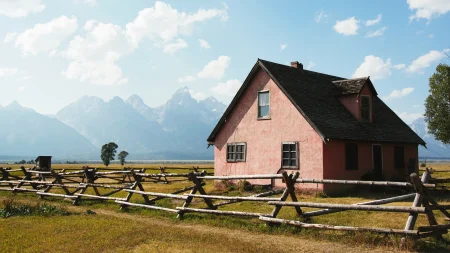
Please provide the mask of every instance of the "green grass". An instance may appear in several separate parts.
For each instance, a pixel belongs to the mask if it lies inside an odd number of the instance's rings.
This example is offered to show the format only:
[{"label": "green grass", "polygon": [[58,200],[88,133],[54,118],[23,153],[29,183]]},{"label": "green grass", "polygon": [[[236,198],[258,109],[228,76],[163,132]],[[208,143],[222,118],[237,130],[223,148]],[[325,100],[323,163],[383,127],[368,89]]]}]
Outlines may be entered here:
[{"label": "green grass", "polygon": [[[32,241],[36,241],[39,251],[53,250],[62,251],[65,245],[68,252],[75,251],[128,251],[132,249],[138,251],[175,251],[270,252],[287,252],[289,248],[297,251],[300,244],[306,250],[313,245],[324,250],[333,249],[353,252],[352,248],[359,247],[355,252],[367,249],[384,251],[400,249],[400,237],[364,233],[344,232],[294,228],[290,226],[277,226],[269,227],[255,218],[231,217],[192,213],[186,213],[183,220],[176,220],[175,214],[141,208],[130,207],[127,211],[120,211],[116,203],[101,201],[82,201],[79,207],[72,207],[70,202],[55,198],[50,198],[41,202],[66,208],[80,214],[68,217],[54,216],[45,218],[39,217],[16,217],[0,220],[0,239],[8,246],[0,247],[0,251],[12,252],[32,249]],[[395,228],[402,229],[409,214],[401,213],[371,212],[365,211],[345,211],[311,218],[308,222],[335,225]],[[297,194],[300,201],[352,204],[397,195],[381,191],[374,192],[357,190],[351,196],[341,197],[326,197],[316,194]],[[431,238],[407,242],[407,249],[413,251],[431,251],[438,252],[450,250],[446,245]],[[264,213],[270,213],[274,208],[264,203],[240,202],[220,207],[219,210],[229,210]],[[146,191],[164,192],[169,193],[192,184],[189,182],[176,182],[169,184],[143,183]],[[204,187],[208,193],[222,195],[251,195],[255,192],[239,192],[239,187],[220,189],[215,189],[211,181]],[[293,207],[283,207],[278,217],[289,219],[298,219]],[[172,208],[182,205],[184,201],[165,199],[157,202],[160,206]],[[36,201],[36,194],[15,194],[18,201]],[[202,199],[195,199],[190,207],[203,208],[207,206]],[[441,204],[450,204],[449,195],[440,195],[438,199]],[[428,225],[425,215],[420,215],[416,226]],[[434,212],[439,224],[447,224],[440,212]],[[133,195],[132,202],[143,203],[141,195]],[[88,240],[83,244],[69,239],[72,233],[77,240]],[[16,235],[30,243],[21,244],[15,239]],[[0,192],[0,199],[4,199],[12,193]],[[412,201],[391,204],[410,206]],[[96,215],[85,215],[87,210],[93,210]],[[124,191],[113,196],[122,197],[127,196]],[[275,238],[284,244],[273,244]],[[77,230],[88,230],[87,235]],[[228,237],[235,234],[243,238]],[[450,240],[450,235],[444,235],[445,239]],[[86,194],[93,194],[93,190],[88,190]],[[188,228],[199,228],[195,232]],[[303,208],[305,212],[313,209]],[[259,239],[253,242],[254,236]],[[56,238],[51,241],[45,238]],[[103,194],[109,190],[102,190]],[[34,233],[38,233],[37,238]]]}]

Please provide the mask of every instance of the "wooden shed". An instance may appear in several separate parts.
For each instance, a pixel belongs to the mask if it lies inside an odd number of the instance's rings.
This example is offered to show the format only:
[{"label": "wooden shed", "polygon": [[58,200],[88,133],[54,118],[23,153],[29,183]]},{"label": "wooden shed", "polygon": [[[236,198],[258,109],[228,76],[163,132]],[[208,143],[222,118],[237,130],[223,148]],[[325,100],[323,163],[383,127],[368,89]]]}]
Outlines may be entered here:
[{"label": "wooden shed", "polygon": [[36,168],[37,167],[42,169],[45,168],[49,170],[51,169],[51,160],[52,156],[38,156],[35,160],[36,164]]}]

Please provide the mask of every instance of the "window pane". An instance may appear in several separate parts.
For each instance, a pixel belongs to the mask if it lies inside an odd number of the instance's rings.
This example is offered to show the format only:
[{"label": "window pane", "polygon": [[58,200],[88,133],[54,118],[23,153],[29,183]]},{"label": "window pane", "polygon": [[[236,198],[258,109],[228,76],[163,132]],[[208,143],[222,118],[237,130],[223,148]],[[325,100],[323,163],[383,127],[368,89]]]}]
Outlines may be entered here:
[{"label": "window pane", "polygon": [[290,157],[293,158],[297,158],[296,153],[297,152],[291,152],[290,155],[291,153]]},{"label": "window pane", "polygon": [[258,93],[258,105],[261,106],[268,106],[270,104],[269,99],[269,92],[262,92]]},{"label": "window pane", "polygon": [[290,151],[296,151],[296,144],[290,144]]},{"label": "window pane", "polygon": [[282,147],[283,147],[283,151],[289,151],[289,144],[283,144]]},{"label": "window pane", "polygon": [[290,153],[288,152],[283,152],[283,158],[290,158]]},{"label": "window pane", "polygon": [[402,146],[395,146],[394,149],[394,162],[395,168],[402,169],[400,168],[405,168],[404,159],[404,147]]},{"label": "window pane", "polygon": [[269,107],[268,105],[266,106],[260,106],[259,109],[259,113],[258,117],[268,117],[269,115]]},{"label": "window pane", "polygon": [[297,160],[295,159],[291,159],[290,162],[290,166],[292,166],[296,167],[297,165]]},{"label": "window pane", "polygon": [[283,159],[283,164],[281,165],[285,166],[289,166],[289,159]]},{"label": "window pane", "polygon": [[361,99],[361,118],[364,120],[370,120],[370,98],[366,96],[362,96]]},{"label": "window pane", "polygon": [[358,148],[356,143],[347,143],[345,147],[346,157],[346,169],[349,170],[357,170],[358,168]]}]

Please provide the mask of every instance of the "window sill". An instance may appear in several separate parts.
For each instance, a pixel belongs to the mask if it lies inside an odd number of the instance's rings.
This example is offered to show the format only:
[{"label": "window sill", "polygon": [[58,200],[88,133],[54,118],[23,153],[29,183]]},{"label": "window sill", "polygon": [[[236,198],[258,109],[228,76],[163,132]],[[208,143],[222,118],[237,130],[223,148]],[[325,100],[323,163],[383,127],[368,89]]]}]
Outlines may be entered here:
[{"label": "window sill", "polygon": [[244,163],[247,161],[227,161],[227,163]]},{"label": "window sill", "polygon": [[299,170],[299,167],[282,167],[282,169],[291,170]]},{"label": "window sill", "polygon": [[271,117],[269,116],[267,117],[263,117],[257,118],[258,122],[260,120],[271,120]]}]

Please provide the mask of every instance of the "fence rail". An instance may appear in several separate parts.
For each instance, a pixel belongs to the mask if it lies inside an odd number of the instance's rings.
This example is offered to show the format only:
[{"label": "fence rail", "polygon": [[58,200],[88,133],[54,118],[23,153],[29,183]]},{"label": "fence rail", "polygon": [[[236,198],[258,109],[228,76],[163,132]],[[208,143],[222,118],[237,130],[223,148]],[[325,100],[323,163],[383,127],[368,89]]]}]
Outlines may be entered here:
[{"label": "fence rail", "polygon": [[[182,218],[187,213],[202,213],[216,215],[227,215],[259,218],[263,222],[270,224],[283,224],[306,228],[352,231],[365,231],[377,233],[398,234],[420,238],[432,236],[442,239],[441,235],[447,233],[450,225],[437,223],[433,211],[440,211],[446,218],[450,219],[450,205],[441,205],[426,192],[436,185],[429,182],[440,182],[431,177],[430,171],[426,170],[420,180],[417,174],[411,174],[411,183],[406,182],[341,180],[323,179],[299,179],[299,172],[290,175],[286,172],[279,174],[249,175],[210,176],[204,171],[199,172],[197,167],[188,173],[168,173],[164,168],[160,168],[160,173],[146,173],[145,169],[133,169],[117,171],[100,171],[94,168],[84,167],[80,170],[68,172],[64,171],[42,171],[22,168],[18,170],[0,168],[2,175],[0,179],[0,190],[16,193],[27,192],[37,194],[40,198],[49,197],[56,197],[70,199],[75,206],[84,200],[114,201],[122,208],[134,207],[151,209],[176,213],[178,218]],[[399,187],[415,191],[413,193],[382,199],[353,204],[299,202],[295,192],[295,186],[304,183]],[[294,208],[298,217],[310,217],[346,211],[399,212],[409,213],[404,229],[357,227],[307,223],[296,220],[289,220],[277,218],[281,208]],[[204,187],[208,180],[246,180],[248,179],[282,179],[285,185],[283,189],[269,191],[248,196],[228,196],[207,194]],[[146,191],[143,183],[159,182],[169,183],[178,180],[190,181],[192,185],[171,193],[154,192]],[[221,206],[234,204],[241,202],[257,202],[273,207],[272,213],[248,212],[244,210],[219,210]],[[157,202],[164,199],[174,199],[182,201],[183,205],[172,208],[160,206]],[[417,217],[421,214],[425,214],[430,226],[420,226],[415,229]],[[381,206],[385,204],[408,200],[414,198],[411,206]],[[201,199],[206,206],[202,208],[189,207],[194,199]],[[134,194],[142,197],[144,203],[137,203],[130,201]],[[304,212],[302,207],[317,208],[323,209],[314,211]],[[120,192],[128,193],[125,197],[116,195]],[[110,179],[108,183],[97,181],[100,179]],[[87,194],[87,189],[92,189],[94,194]],[[110,190],[105,193],[100,193],[99,189]],[[275,195],[280,197],[271,197]]]}]

